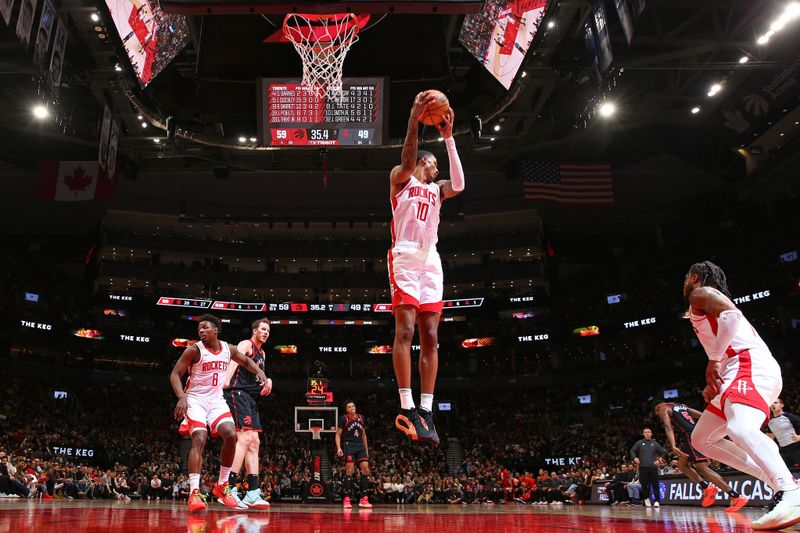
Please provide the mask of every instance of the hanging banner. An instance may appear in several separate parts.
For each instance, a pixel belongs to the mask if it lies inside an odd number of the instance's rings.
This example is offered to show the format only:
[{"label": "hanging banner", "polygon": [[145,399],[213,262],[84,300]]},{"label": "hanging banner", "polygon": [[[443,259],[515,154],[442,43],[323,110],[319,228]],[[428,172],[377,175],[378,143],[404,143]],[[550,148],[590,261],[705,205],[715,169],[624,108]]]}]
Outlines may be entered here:
[{"label": "hanging banner", "polygon": [[102,169],[105,169],[108,161],[108,152],[111,123],[111,113],[110,108],[106,105],[104,109],[101,127],[98,161]]},{"label": "hanging banner", "polygon": [[24,49],[28,50],[30,42],[30,37],[34,20],[34,15],[38,4],[38,0],[22,0],[19,17],[18,18],[16,28],[16,34]]},{"label": "hanging banner", "polygon": [[119,126],[117,121],[112,121],[111,130],[109,138],[108,153],[107,166],[106,171],[108,175],[113,176],[115,172],[116,165],[119,134]]},{"label": "hanging banner", "polygon": [[53,93],[57,96],[59,91],[60,81],[63,65],[68,34],[63,17],[59,17],[58,23],[56,29],[52,53],[51,54],[49,74],[49,83]]},{"label": "hanging banner", "polygon": [[584,24],[584,39],[587,51],[588,60],[591,72],[594,75],[595,81],[599,83],[601,76],[599,66],[599,55],[594,28],[592,21],[592,15],[588,16]]},{"label": "hanging banner", "polygon": [[601,74],[604,74],[611,65],[613,58],[607,21],[607,16],[603,0],[594,0],[593,5],[593,11],[595,28],[596,32],[599,55],[599,66]]},{"label": "hanging banner", "polygon": [[630,9],[627,0],[614,0],[614,2],[619,19],[628,44],[630,45],[633,35],[633,27]]},{"label": "hanging banner", "polygon": [[40,18],[39,27],[37,34],[33,59],[36,66],[43,70],[47,64],[46,61],[46,54],[49,47],[50,39],[56,16],[55,8],[50,0],[45,0],[43,6]]},{"label": "hanging banner", "polygon": [[15,0],[0,0],[0,13],[6,26],[10,26],[11,15],[15,2]]}]

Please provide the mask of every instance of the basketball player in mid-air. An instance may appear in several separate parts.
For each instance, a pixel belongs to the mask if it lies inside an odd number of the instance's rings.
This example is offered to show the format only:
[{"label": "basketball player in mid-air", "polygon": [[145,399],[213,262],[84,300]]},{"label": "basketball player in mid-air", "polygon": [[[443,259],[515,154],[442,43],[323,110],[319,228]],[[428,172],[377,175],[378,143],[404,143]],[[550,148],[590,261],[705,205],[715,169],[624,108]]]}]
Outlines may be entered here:
[{"label": "basketball player in mid-air", "polygon": [[754,530],[771,530],[785,528],[800,522],[800,489],[780,455],[776,444],[759,430],[769,417],[769,406],[778,398],[782,388],[781,369],[764,342],[731,299],[725,275],[721,268],[708,261],[692,265],[685,277],[683,291],[690,304],[690,321],[709,359],[705,374],[707,384],[702,394],[708,405],[694,428],[691,440],[692,446],[703,454],[764,481],[776,492],[776,504],[773,509],[751,524]]},{"label": "basketball player in mid-air", "polygon": [[[678,457],[678,469],[694,482],[699,484],[703,489],[703,498],[701,504],[704,508],[714,504],[719,487],[730,496],[730,504],[725,512],[735,512],[745,506],[749,500],[729,486],[722,477],[708,466],[709,459],[693,448],[690,443],[692,433],[701,413],[681,403],[659,403],[655,409],[656,415],[660,418],[664,426],[668,442]],[[678,428],[679,433],[683,435],[684,444],[689,446],[684,450],[678,447],[673,426]]]},{"label": "basketball player in mid-air", "polygon": [[368,443],[366,433],[366,426],[363,416],[358,414],[354,402],[348,400],[345,405],[346,414],[340,418],[335,436],[338,457],[345,457],[345,476],[343,482],[345,494],[343,501],[343,508],[348,509],[352,508],[350,497],[352,492],[353,476],[357,463],[361,471],[359,507],[368,508],[372,507],[368,499],[369,479],[370,471],[368,463]]},{"label": "basketball player in mid-air", "polygon": [[[188,505],[190,511],[206,509],[206,504],[199,489],[203,452],[209,427],[213,436],[221,435],[223,442],[220,457],[221,466],[218,480],[211,492],[227,507],[238,508],[238,503],[231,493],[229,483],[230,472],[234,457],[237,437],[233,420],[222,393],[228,366],[231,359],[257,376],[257,381],[262,384],[268,383],[264,373],[253,360],[241,354],[237,349],[218,339],[221,326],[219,319],[209,314],[200,317],[198,328],[199,342],[187,348],[176,363],[170,375],[170,381],[178,400],[174,413],[177,420],[187,419],[190,431],[192,444],[188,463],[190,490]],[[187,370],[191,373],[184,390],[180,380]]]},{"label": "basketball player in mid-air", "polygon": [[[236,450],[231,470],[230,482],[232,494],[238,499],[239,495],[235,490],[238,481],[243,481],[247,488],[246,494],[240,500],[240,508],[265,509],[271,505],[262,498],[259,480],[259,451],[260,443],[259,434],[262,430],[256,401],[259,396],[266,396],[271,392],[272,382],[269,378],[262,385],[255,374],[246,370],[233,360],[227,370],[223,394],[233,416],[237,434]],[[265,354],[262,346],[270,336],[270,322],[266,317],[253,322],[251,326],[251,338],[240,342],[237,346],[238,352],[250,358],[263,372],[265,364]],[[237,479],[243,465],[248,473],[245,481]]]},{"label": "basketball player in mid-air", "polygon": [[[438,327],[442,310],[443,278],[441,261],[436,248],[441,201],[455,196],[464,190],[464,174],[452,134],[454,115],[452,108],[443,118],[443,123],[436,126],[445,142],[450,166],[450,179],[434,182],[439,173],[435,156],[429,152],[417,150],[419,121],[429,105],[436,101],[436,96],[426,91],[416,96],[410,115],[400,164],[393,168],[390,175],[390,197],[393,217],[391,223],[392,247],[388,253],[388,267],[392,297],[392,312],[395,318],[395,336],[393,350],[393,363],[399,391],[401,409],[395,425],[412,440],[438,445],[439,439],[432,418],[433,397],[438,367]],[[420,407],[416,408],[411,391],[411,359],[410,350],[416,324],[419,324],[420,353],[419,366],[421,386]]]}]

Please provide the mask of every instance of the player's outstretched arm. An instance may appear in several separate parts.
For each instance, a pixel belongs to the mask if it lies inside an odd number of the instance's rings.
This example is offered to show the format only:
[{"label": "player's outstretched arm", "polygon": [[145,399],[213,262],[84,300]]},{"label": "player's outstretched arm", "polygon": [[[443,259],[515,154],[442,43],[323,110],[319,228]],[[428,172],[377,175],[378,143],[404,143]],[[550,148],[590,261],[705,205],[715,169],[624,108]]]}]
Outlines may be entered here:
[{"label": "player's outstretched arm", "polygon": [[181,420],[185,415],[188,407],[185,393],[181,382],[181,378],[186,372],[192,364],[196,363],[200,355],[199,349],[195,344],[185,349],[181,356],[174,366],[170,374],[170,382],[174,392],[178,399],[174,413],[176,419]]},{"label": "player's outstretched arm", "polygon": [[443,199],[451,198],[461,193],[465,187],[465,180],[463,168],[457,151],[455,142],[452,131],[454,120],[454,112],[451,108],[446,116],[443,117],[444,122],[436,126],[445,141],[448,155],[450,179],[440,181],[439,185]]},{"label": "player's outstretched arm", "polygon": [[393,168],[390,175],[390,181],[391,185],[401,185],[408,181],[417,163],[418,137],[418,125],[421,117],[426,108],[436,100],[436,97],[426,91],[418,94],[415,98],[411,111],[407,128],[407,132],[404,143],[401,155],[401,164]]},{"label": "player's outstretched arm", "polygon": [[343,457],[343,451],[341,445],[341,441],[342,427],[338,427],[335,436],[335,442],[337,450],[337,456],[341,457],[342,455]]}]

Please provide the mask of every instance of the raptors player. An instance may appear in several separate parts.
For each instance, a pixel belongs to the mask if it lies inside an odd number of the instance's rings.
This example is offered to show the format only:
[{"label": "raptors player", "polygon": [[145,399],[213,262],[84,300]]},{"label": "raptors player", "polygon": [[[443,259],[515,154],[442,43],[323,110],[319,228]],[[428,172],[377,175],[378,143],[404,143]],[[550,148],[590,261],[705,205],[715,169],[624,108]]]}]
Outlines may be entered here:
[{"label": "raptors player", "polygon": [[709,358],[706,374],[706,386],[703,395],[708,404],[691,435],[691,445],[703,454],[763,480],[776,492],[777,505],[765,515],[751,524],[754,530],[782,529],[800,522],[800,489],[780,456],[777,445],[759,429],[769,419],[769,407],[778,397],[782,388],[781,370],[764,342],[731,300],[724,272],[716,264],[706,261],[692,266],[685,277],[684,294],[689,301],[691,323]]},{"label": "raptors player", "polygon": [[[199,490],[202,457],[209,427],[213,436],[219,435],[224,439],[220,457],[221,467],[218,482],[211,491],[224,505],[236,508],[239,504],[231,494],[228,481],[236,447],[236,433],[232,417],[222,393],[228,365],[232,359],[255,374],[260,384],[268,383],[265,374],[252,360],[239,353],[237,349],[218,339],[221,327],[219,319],[212,315],[202,315],[198,325],[198,334],[200,342],[187,348],[176,363],[170,375],[170,381],[178,400],[174,413],[177,420],[187,419],[190,430],[192,445],[189,457],[189,478],[190,486],[189,511],[206,509],[206,504]],[[189,375],[185,389],[181,386],[181,378],[188,369]]]},{"label": "raptors player", "polygon": [[[239,497],[235,489],[242,466],[246,466],[247,476],[244,481],[248,489],[240,502],[240,508],[264,509],[269,507],[269,503],[262,499],[258,475],[259,471],[259,451],[260,443],[259,434],[262,430],[256,399],[271,393],[272,381],[268,378],[264,384],[258,382],[258,377],[233,361],[228,367],[223,394],[234,416],[234,421],[237,432],[236,452],[232,466],[230,484],[235,497]],[[261,318],[254,321],[251,326],[251,338],[240,342],[236,347],[239,352],[253,360],[260,369],[264,370],[265,362],[265,353],[262,346],[270,336],[270,321],[266,318]]]},{"label": "raptors player", "polygon": [[[405,433],[411,440],[427,442],[435,446],[440,442],[432,420],[433,396],[438,368],[438,326],[442,309],[443,281],[441,261],[436,246],[441,202],[464,191],[464,175],[452,133],[454,114],[451,109],[442,124],[436,126],[445,141],[450,165],[450,179],[433,183],[438,174],[437,161],[431,152],[417,151],[418,124],[423,112],[436,98],[428,92],[417,94],[411,111],[400,164],[392,169],[390,176],[390,197],[393,216],[391,225],[392,247],[388,253],[388,266],[396,330],[393,351],[393,363],[399,390],[401,411],[396,420],[396,427]],[[419,365],[421,386],[420,407],[416,409],[411,390],[411,363],[410,350],[416,322],[419,326],[421,348]]]}]

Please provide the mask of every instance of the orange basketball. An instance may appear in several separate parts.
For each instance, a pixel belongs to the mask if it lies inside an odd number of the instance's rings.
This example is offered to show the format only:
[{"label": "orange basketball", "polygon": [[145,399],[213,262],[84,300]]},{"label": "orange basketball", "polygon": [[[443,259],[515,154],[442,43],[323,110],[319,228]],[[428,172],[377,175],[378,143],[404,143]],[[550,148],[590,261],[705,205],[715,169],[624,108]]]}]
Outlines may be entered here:
[{"label": "orange basketball", "polygon": [[450,109],[449,101],[445,94],[437,90],[430,90],[426,92],[433,94],[436,98],[436,100],[426,108],[422,115],[421,120],[422,123],[428,126],[434,126],[445,121],[443,117],[447,115]]}]

